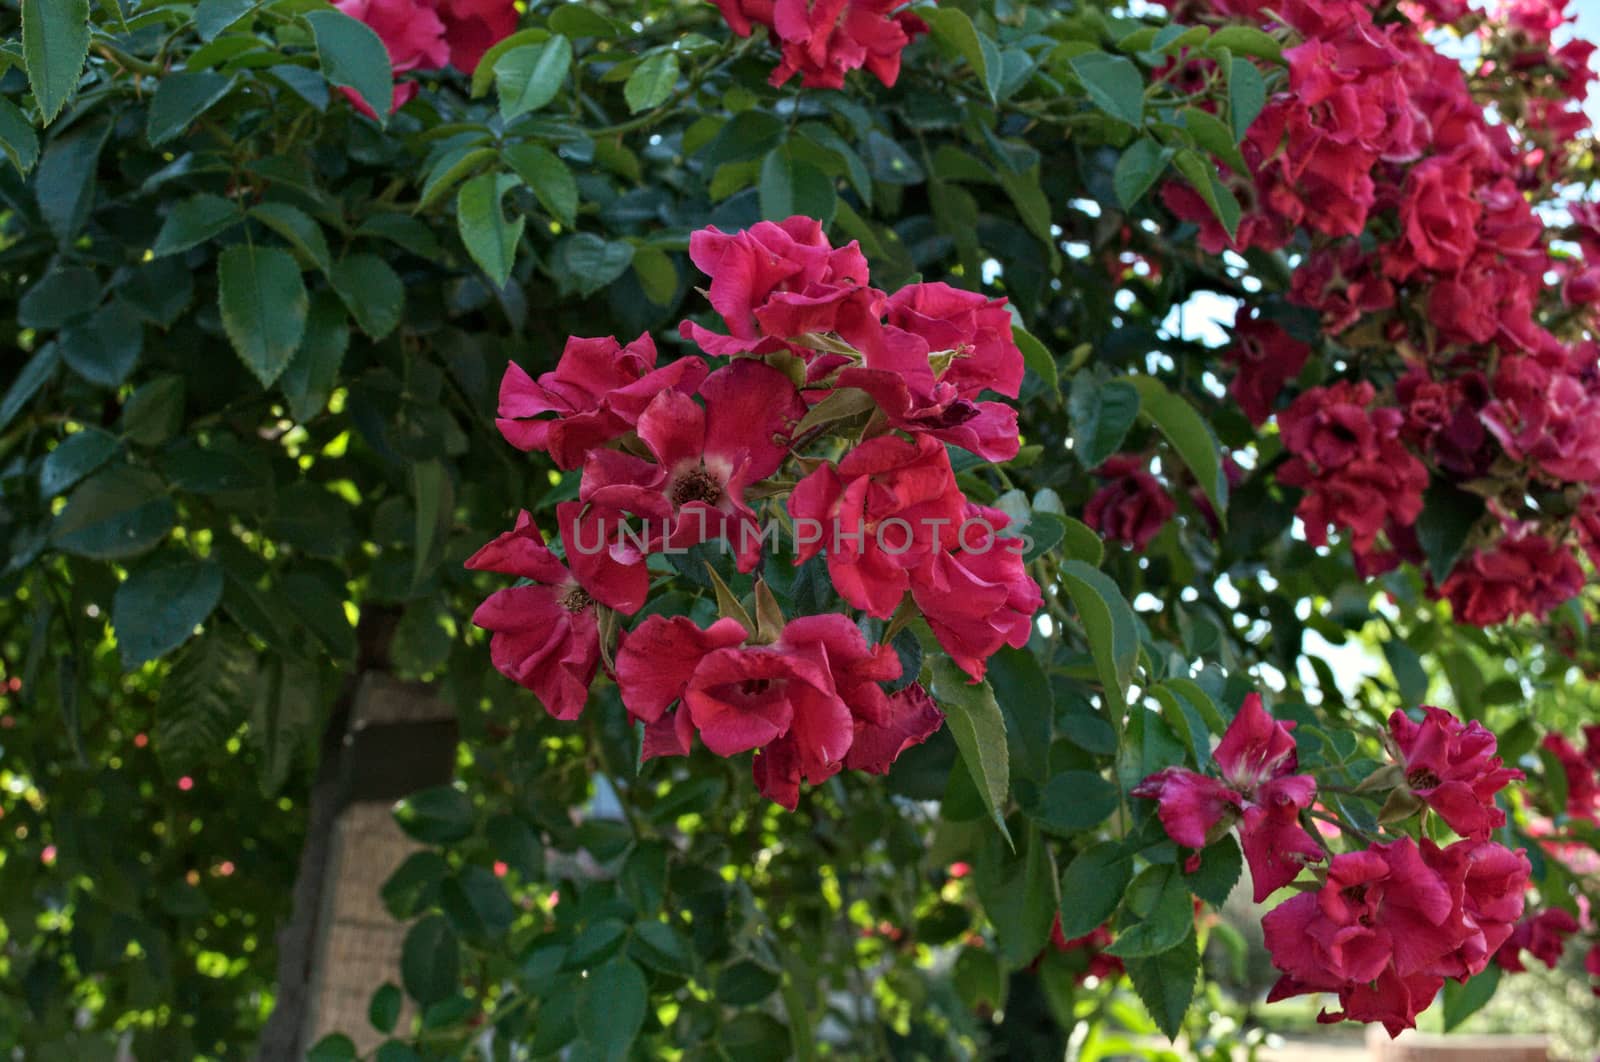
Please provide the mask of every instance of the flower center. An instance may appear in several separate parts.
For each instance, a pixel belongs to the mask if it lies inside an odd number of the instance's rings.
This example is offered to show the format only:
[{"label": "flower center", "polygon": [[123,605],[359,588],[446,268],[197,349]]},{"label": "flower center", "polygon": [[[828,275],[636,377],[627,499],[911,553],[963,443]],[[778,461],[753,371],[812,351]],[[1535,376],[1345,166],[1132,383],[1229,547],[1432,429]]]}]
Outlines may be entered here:
[{"label": "flower center", "polygon": [[1408,786],[1413,789],[1430,789],[1438,787],[1442,781],[1437,774],[1426,768],[1414,768],[1406,776]]},{"label": "flower center", "polygon": [[561,600],[562,606],[567,610],[574,613],[579,612],[591,606],[594,601],[590,594],[580,586],[573,584]]},{"label": "flower center", "polygon": [[698,467],[680,476],[674,483],[671,490],[671,499],[675,506],[682,506],[688,503],[697,501],[713,506],[722,499],[722,486],[704,467]]},{"label": "flower center", "polygon": [[747,696],[754,696],[767,692],[771,687],[771,679],[753,679],[744,681],[740,685],[740,691]]}]

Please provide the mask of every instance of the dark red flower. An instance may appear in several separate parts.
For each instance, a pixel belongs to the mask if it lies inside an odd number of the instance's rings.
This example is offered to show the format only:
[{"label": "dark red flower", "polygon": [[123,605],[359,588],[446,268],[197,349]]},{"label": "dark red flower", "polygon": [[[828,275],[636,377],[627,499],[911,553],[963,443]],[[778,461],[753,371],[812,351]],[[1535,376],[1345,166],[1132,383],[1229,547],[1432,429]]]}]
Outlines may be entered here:
[{"label": "dark red flower", "polygon": [[684,549],[701,542],[723,539],[735,549],[740,571],[751,571],[759,564],[763,531],[743,495],[750,485],[774,473],[787,455],[790,435],[806,409],[788,376],[756,360],[741,358],[706,377],[700,388],[704,408],[683,392],[662,390],[637,418],[636,432],[654,461],[615,450],[594,450],[584,468],[580,499],[645,518],[649,550]]},{"label": "dark red flower", "polygon": [[826,548],[828,571],[835,588],[846,602],[882,619],[890,617],[911,585],[910,573],[958,544],[957,536],[965,516],[965,500],[957,485],[944,447],[928,435],[919,435],[913,444],[894,436],[880,436],[856,446],[836,465],[824,463],[798,483],[787,503],[796,525],[797,563],[802,563]]},{"label": "dark red flower", "polygon": [[1494,734],[1475,721],[1464,724],[1448,711],[1430,706],[1422,706],[1423,720],[1415,723],[1405,712],[1395,711],[1389,719],[1390,735],[1402,761],[1407,787],[1446,822],[1456,833],[1466,838],[1483,839],[1506,822],[1505,812],[1495,805],[1494,796],[1509,783],[1526,777],[1523,772],[1502,766],[1502,760],[1494,754],[1498,745]]},{"label": "dark red flower", "polygon": [[1143,780],[1132,791],[1133,795],[1158,801],[1158,814],[1170,839],[1196,851],[1217,840],[1237,820],[1244,855],[1250,867],[1256,903],[1294,880],[1305,866],[1325,858],[1321,845],[1299,824],[1299,812],[1312,804],[1317,786],[1312,776],[1295,774],[1298,756],[1290,732],[1294,723],[1274,720],[1264,709],[1258,693],[1248,695],[1214,753],[1221,780],[1171,766]]},{"label": "dark red flower", "polygon": [[1512,530],[1492,548],[1476,550],[1457,563],[1439,590],[1450,602],[1457,620],[1479,626],[1493,626],[1526,614],[1541,619],[1552,610],[1580,592],[1584,579],[1581,567],[1568,549],[1525,527]]},{"label": "dark red flower", "polygon": [[1299,375],[1311,353],[1309,345],[1293,338],[1275,322],[1261,317],[1256,309],[1241,307],[1236,316],[1233,328],[1233,344],[1224,353],[1223,357],[1235,364],[1238,370],[1229,388],[1231,394],[1253,423],[1259,426],[1271,416],[1283,387]]},{"label": "dark red flower", "polygon": [[1558,908],[1546,908],[1518,923],[1510,935],[1494,956],[1494,962],[1508,972],[1526,972],[1520,952],[1526,951],[1553,970],[1560,960],[1567,938],[1579,930],[1580,924],[1569,912]]},{"label": "dark red flower", "polygon": [[581,465],[590,452],[629,432],[652,399],[663,390],[675,388],[693,392],[707,373],[705,363],[696,357],[681,358],[658,368],[656,347],[648,334],[644,334],[623,348],[613,337],[593,338],[569,337],[555,370],[542,374],[536,381],[514,363],[508,363],[500,388],[497,425],[507,442],[521,450],[548,452],[559,468],[572,469]]},{"label": "dark red flower", "polygon": [[1108,459],[1094,473],[1107,481],[1090,499],[1084,511],[1084,522],[1111,541],[1124,543],[1142,552],[1176,512],[1176,505],[1159,481],[1147,469],[1147,459],[1135,454],[1124,454]]},{"label": "dark red flower", "polygon": [[493,634],[490,640],[491,660],[498,671],[534,692],[551,716],[570,721],[581,713],[600,661],[600,646],[593,597],[548,548],[528,512],[520,512],[514,528],[478,550],[464,565],[470,569],[497,572],[531,580],[532,584],[497,590],[476,609],[472,621]]}]

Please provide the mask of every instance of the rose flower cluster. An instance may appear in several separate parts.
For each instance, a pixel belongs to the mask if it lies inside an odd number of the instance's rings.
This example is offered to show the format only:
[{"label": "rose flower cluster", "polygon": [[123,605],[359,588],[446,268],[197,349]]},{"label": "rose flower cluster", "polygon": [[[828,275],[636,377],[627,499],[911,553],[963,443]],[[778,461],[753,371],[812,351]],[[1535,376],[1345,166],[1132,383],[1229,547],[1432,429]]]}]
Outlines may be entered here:
[{"label": "rose flower cluster", "polygon": [[1518,930],[1532,869],[1526,855],[1490,840],[1491,832],[1507,821],[1494,796],[1523,773],[1501,765],[1494,735],[1476,722],[1464,724],[1445,710],[1424,706],[1420,723],[1401,711],[1391,717],[1386,743],[1393,761],[1365,782],[1362,790],[1388,796],[1379,820],[1394,824],[1431,811],[1461,839],[1440,847],[1425,828],[1381,842],[1361,836],[1362,847],[1330,855],[1308,825],[1319,795],[1314,775],[1299,772],[1292,722],[1273,720],[1255,694],[1248,696],[1214,752],[1217,777],[1174,766],[1145,779],[1132,793],[1158,802],[1157,814],[1170,839],[1192,852],[1187,869],[1198,869],[1202,848],[1237,829],[1258,904],[1314,866],[1317,882],[1274,907],[1263,918],[1266,945],[1281,975],[1268,1002],[1306,993],[1334,993],[1341,1009],[1320,1014],[1319,1021],[1382,1022],[1392,1035],[1412,1026],[1450,978],[1461,982],[1482,971],[1511,941],[1533,941],[1532,930]]},{"label": "rose flower cluster", "polygon": [[527,515],[466,563],[528,581],[491,594],[473,618],[489,631],[494,666],[535,693],[554,717],[576,719],[602,665],[615,680],[630,717],[644,724],[643,757],[688,754],[695,739],[721,757],[755,750],[754,777],[763,794],[793,810],[802,781],[815,785],[847,767],[883,774],[898,755],[939,728],[944,715],[887,642],[871,644],[853,618],[843,614],[785,617],[769,587],[758,578],[744,605],[718,580],[720,619],[704,629],[687,617],[651,614],[627,630],[624,619],[645,607],[666,554],[713,542],[732,554],[739,573],[758,574],[777,517],[793,538],[796,565],[819,557],[842,601],[870,617],[903,623],[921,613],[942,649],[976,681],[1001,646],[1024,647],[1042,598],[1004,513],[969,502],[956,482],[946,443],[1001,461],[1019,450],[1015,409],[984,394],[1017,397],[1024,370],[1005,303],[939,283],[917,283],[890,294],[870,286],[868,264],[856,244],[833,248],[816,220],[798,217],[729,234],[708,228],[691,236],[690,257],[710,278],[707,294],[725,332],[685,320],[680,332],[700,351],[660,365],[653,340],[570,339],[555,369],[535,379],[512,363],[501,381],[498,425],[507,441],[581,476],[577,497],[554,507],[562,560]]},{"label": "rose flower cluster", "polygon": [[[1600,208],[1580,203],[1569,212],[1584,258],[1551,247],[1563,231],[1536,216],[1532,202],[1554,202],[1583,119],[1593,45],[1576,38],[1557,48],[1551,38],[1569,20],[1564,3],[1503,2],[1486,17],[1453,0],[1408,5],[1415,18],[1375,22],[1371,5],[1348,0],[1194,0],[1181,15],[1254,19],[1285,42],[1286,80],[1252,125],[1240,149],[1250,172],[1228,176],[1244,214],[1231,240],[1196,192],[1174,181],[1162,193],[1176,215],[1197,224],[1206,251],[1287,250],[1296,266],[1287,300],[1318,313],[1323,333],[1338,340],[1326,370],[1343,378],[1305,390],[1280,409],[1280,396],[1308,363],[1312,349],[1254,306],[1242,306],[1234,326],[1232,396],[1258,426],[1276,413],[1287,458],[1277,478],[1303,492],[1298,513],[1312,545],[1324,545],[1331,531],[1347,535],[1358,569],[1369,577],[1424,558],[1415,529],[1430,482],[1460,486],[1483,499],[1482,512],[1448,575],[1429,591],[1448,599],[1458,620],[1481,626],[1544,614],[1577,594],[1584,580],[1576,551],[1600,558],[1600,347],[1594,342],[1600,271],[1582,264],[1600,250]],[[1452,22],[1481,27],[1483,44],[1471,83],[1457,58],[1438,52],[1422,31]],[[1211,61],[1179,58],[1189,76],[1206,77]]]},{"label": "rose flower cluster", "polygon": [[846,73],[864,67],[888,87],[897,81],[904,47],[929,28],[921,18],[906,9],[909,0],[714,0],[729,27],[740,37],[748,37],[758,24],[767,28],[771,42],[780,49],[780,61],[771,74],[771,84],[778,87],[800,73],[802,88],[842,89]]},{"label": "rose flower cluster", "polygon": [[[515,30],[520,16],[511,0],[333,0],[333,7],[373,29],[384,45],[394,74],[425,70],[439,70],[451,65],[464,73],[472,73],[488,49]],[[397,111],[417,95],[418,85],[409,79],[395,81],[390,112]],[[369,117],[376,117],[370,106],[354,91],[346,88],[341,90],[357,110]]]}]

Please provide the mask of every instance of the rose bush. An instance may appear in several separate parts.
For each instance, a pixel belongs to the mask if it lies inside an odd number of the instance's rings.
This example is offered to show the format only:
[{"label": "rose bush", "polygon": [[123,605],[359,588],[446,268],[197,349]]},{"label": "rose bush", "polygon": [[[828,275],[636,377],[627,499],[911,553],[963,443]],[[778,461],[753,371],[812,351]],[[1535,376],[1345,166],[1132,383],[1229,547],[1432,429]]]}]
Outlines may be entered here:
[{"label": "rose bush", "polygon": [[[1591,575],[1600,558],[1595,152],[1584,114],[1594,53],[1560,2],[1191,0],[1132,12],[1102,3],[668,2],[523,5],[494,0],[20,0],[0,7],[0,301],[10,333],[0,404],[0,1047],[29,1056],[175,1058],[1060,1057],[1069,1046],[1217,1057],[1297,1020],[1492,1025],[1508,994],[1541,991],[1537,1014],[1561,1013],[1542,971],[1600,992],[1600,751]],[[318,874],[341,779],[364,778],[350,716],[371,674],[412,681],[454,712],[458,742],[389,750],[383,789],[417,845],[381,891],[406,940],[393,984],[372,983],[368,1023],[309,1042],[304,1005]],[[1600,1036],[1580,1013],[1556,1032],[1585,1047]],[[417,781],[439,752],[454,782]]]}]

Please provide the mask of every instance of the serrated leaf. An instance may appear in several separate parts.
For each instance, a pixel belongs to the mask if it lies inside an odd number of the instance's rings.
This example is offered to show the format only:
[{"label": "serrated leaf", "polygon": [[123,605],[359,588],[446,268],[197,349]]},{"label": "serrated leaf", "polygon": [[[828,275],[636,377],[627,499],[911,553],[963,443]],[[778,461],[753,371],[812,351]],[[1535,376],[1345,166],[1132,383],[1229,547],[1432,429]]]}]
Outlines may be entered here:
[{"label": "serrated leaf", "polygon": [[1074,56],[1067,62],[1083,85],[1092,102],[1107,114],[1127,124],[1138,127],[1143,123],[1143,95],[1145,84],[1138,67],[1125,58],[1098,51],[1092,51]]},{"label": "serrated leaf", "polygon": [[0,430],[5,429],[16,415],[52,377],[61,363],[57,345],[52,343],[46,345],[31,355],[11,383],[0,402]]},{"label": "serrated leaf", "polygon": [[1118,843],[1102,842],[1080,851],[1063,870],[1060,885],[1060,910],[1062,934],[1069,939],[1085,936],[1103,925],[1117,909],[1132,875],[1132,858]]},{"label": "serrated leaf", "polygon": [[565,36],[556,35],[540,44],[517,47],[497,59],[494,64],[494,75],[500,100],[499,107],[502,118],[507,122],[548,105],[558,94],[571,66],[573,55],[571,43]]},{"label": "serrated leaf", "polygon": [[542,206],[563,225],[571,227],[575,223],[579,202],[579,189],[571,169],[555,153],[537,144],[526,142],[502,149],[502,159],[532,190]]},{"label": "serrated leaf", "polygon": [[1142,1003],[1163,1033],[1171,1040],[1176,1040],[1185,1014],[1194,997],[1200,958],[1195,938],[1192,934],[1177,946],[1159,955],[1126,959],[1124,966]]},{"label": "serrated leaf", "polygon": [[1004,720],[988,682],[972,683],[967,675],[948,656],[941,654],[933,662],[932,693],[945,712],[946,720],[968,771],[976,784],[992,819],[1009,844],[1011,839],[1004,821],[1003,809],[1009,794],[1009,757]]},{"label": "serrated leaf", "polygon": [[281,202],[267,202],[251,208],[250,216],[277,233],[308,258],[314,266],[327,274],[331,266],[331,254],[319,223],[299,208]]},{"label": "serrated leaf", "polygon": [[1068,412],[1072,429],[1073,453],[1086,469],[1094,470],[1118,452],[1128,431],[1140,413],[1140,392],[1128,383],[1119,381],[1102,382],[1089,372],[1080,372],[1074,376],[1068,404]]},{"label": "serrated leaf", "polygon": [[49,125],[75,93],[90,43],[89,8],[88,0],[21,0],[22,43],[29,83],[41,112],[42,124]]},{"label": "serrated leaf", "polygon": [[1481,496],[1465,491],[1442,479],[1433,482],[1423,495],[1423,509],[1415,524],[1417,539],[1427,560],[1428,570],[1436,583],[1443,583],[1460,558],[1473,530],[1485,511],[1486,503]]},{"label": "serrated leaf", "polygon": [[309,12],[304,17],[312,28],[323,73],[331,84],[351,89],[370,107],[380,125],[385,124],[393,104],[393,74],[387,50],[378,34],[365,24],[339,11],[323,10]]},{"label": "serrated leaf", "polygon": [[1197,107],[1186,107],[1180,112],[1186,129],[1200,146],[1218,158],[1237,174],[1248,174],[1248,168],[1236,144],[1230,128],[1214,115]]},{"label": "serrated leaf", "polygon": [[444,1000],[457,990],[460,976],[460,951],[456,935],[446,919],[434,913],[413,924],[406,936],[402,947],[401,964],[402,981],[408,994],[424,1006]]},{"label": "serrated leaf", "polygon": [[996,103],[993,86],[995,79],[989,70],[992,45],[986,50],[978,33],[969,16],[959,8],[939,5],[918,13],[929,26],[936,40],[961,55],[989,95],[991,103]]},{"label": "serrated leaf", "polygon": [[624,86],[624,95],[631,113],[635,114],[659,106],[670,98],[680,73],[679,59],[676,53],[668,48],[650,53],[631,72]]},{"label": "serrated leaf", "polygon": [[1282,46],[1276,38],[1257,28],[1236,23],[1220,27],[1211,35],[1203,50],[1213,52],[1221,49],[1275,62],[1282,58]]},{"label": "serrated leaf", "polygon": [[397,327],[403,316],[404,288],[400,278],[384,260],[373,254],[358,253],[347,256],[333,267],[330,278],[333,287],[360,328],[375,342],[383,339]]},{"label": "serrated leaf", "polygon": [[312,300],[303,337],[292,359],[278,380],[278,384],[288,403],[290,415],[296,421],[307,420],[324,410],[332,393],[349,342],[349,331],[345,309],[331,292],[319,292]]},{"label": "serrated leaf", "polygon": [[1243,863],[1241,849],[1230,833],[1200,852],[1201,865],[1192,873],[1183,873],[1182,878],[1183,883],[1193,895],[1218,909],[1223,905],[1241,876]]},{"label": "serrated leaf", "polygon": [[112,622],[125,671],[175,650],[193,635],[196,627],[207,619],[220,601],[223,588],[223,568],[214,562],[185,557],[175,560],[159,556],[151,562],[134,569],[117,588],[113,599]]},{"label": "serrated leaf", "polygon": [[1157,378],[1146,376],[1124,378],[1140,393],[1140,414],[1160,430],[1189,469],[1209,500],[1220,524],[1227,527],[1227,484],[1216,439],[1205,421],[1188,401],[1171,391]]},{"label": "serrated leaf", "polygon": [[51,543],[63,551],[99,560],[119,559],[144,553],[164,538],[175,522],[175,509],[162,481],[146,469],[125,465],[107,467],[79,485],[71,494],[64,509],[57,515],[51,530]]},{"label": "serrated leaf", "polygon": [[1241,215],[1241,209],[1235,195],[1220,179],[1213,165],[1201,155],[1191,149],[1182,149],[1175,154],[1174,163],[1189,183],[1207,204],[1231,240],[1236,234]]},{"label": "serrated leaf", "polygon": [[580,1035],[593,1052],[591,1056],[610,1062],[621,1062],[629,1056],[629,1052],[643,1025],[648,1004],[648,990],[643,974],[634,963],[618,956],[590,971],[583,983],[577,1009],[577,1026]]},{"label": "serrated leaf", "polygon": [[221,624],[186,647],[173,664],[161,687],[152,742],[165,770],[177,774],[215,755],[245,718],[256,677],[255,655],[248,643],[231,628]]},{"label": "serrated leaf", "polygon": [[157,258],[183,252],[224,232],[244,220],[244,215],[233,201],[214,195],[203,193],[174,204],[167,214],[151,248],[152,255]]},{"label": "serrated leaf", "polygon": [[1502,968],[1491,961],[1482,972],[1461,983],[1451,979],[1445,982],[1443,994],[1443,1013],[1444,1031],[1450,1032],[1459,1026],[1475,1013],[1483,1008],[1494,996],[1501,978]]},{"label": "serrated leaf", "polygon": [[19,174],[25,177],[38,160],[39,143],[37,134],[21,109],[8,100],[0,99],[0,148],[16,168]]},{"label": "serrated leaf", "polygon": [[1154,140],[1147,138],[1140,138],[1133,141],[1120,156],[1113,173],[1113,186],[1119,202],[1124,210],[1131,210],[1166,169],[1172,153]]},{"label": "serrated leaf", "polygon": [[49,143],[42,155],[32,184],[41,215],[60,244],[67,245],[74,241],[88,218],[93,206],[97,185],[96,175],[101,152],[111,127],[109,120],[95,120],[75,127]]},{"label": "serrated leaf", "polygon": [[1067,560],[1061,566],[1061,575],[1083,623],[1106,699],[1114,710],[1108,714],[1118,723],[1127,713],[1127,695],[1139,654],[1138,628],[1132,609],[1115,583],[1103,573],[1079,560]]},{"label": "serrated leaf", "polygon": [[255,246],[247,243],[230,246],[218,257],[219,304],[224,329],[233,347],[264,389],[271,386],[292,359],[302,339],[310,302],[297,264],[289,253],[279,248]]},{"label": "serrated leaf", "polygon": [[758,188],[758,198],[762,218],[778,222],[797,215],[815,218],[825,224],[831,221],[837,207],[837,195],[833,180],[812,164],[796,159],[782,146],[768,153],[761,166]]},{"label": "serrated leaf", "polygon": [[66,437],[46,456],[40,466],[39,481],[41,494],[48,499],[66,490],[103,465],[121,447],[116,437],[105,431],[90,427]]},{"label": "serrated leaf", "polygon": [[183,71],[167,74],[160,79],[149,109],[146,130],[150,145],[156,146],[182,134],[193,121],[228,94],[233,86],[233,79],[213,71]]},{"label": "serrated leaf", "polygon": [[515,264],[516,249],[524,230],[525,218],[520,216],[510,222],[503,213],[501,201],[506,191],[515,186],[517,179],[509,174],[483,174],[463,184],[457,198],[458,229],[463,242],[472,258],[498,288],[505,285]]},{"label": "serrated leaf", "polygon": [[1266,99],[1266,83],[1258,69],[1246,59],[1234,57],[1229,64],[1228,73],[1229,115],[1235,141],[1242,142],[1249,128],[1264,108]]}]

